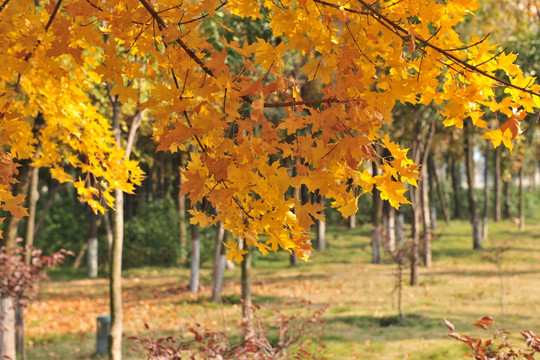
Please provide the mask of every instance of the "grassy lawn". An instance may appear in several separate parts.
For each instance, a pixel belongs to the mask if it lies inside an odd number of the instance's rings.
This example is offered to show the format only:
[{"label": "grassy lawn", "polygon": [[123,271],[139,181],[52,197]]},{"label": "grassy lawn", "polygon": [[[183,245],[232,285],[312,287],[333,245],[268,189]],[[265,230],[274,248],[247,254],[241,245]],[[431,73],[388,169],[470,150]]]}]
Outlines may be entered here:
[{"label": "grassy lawn", "polygon": [[[369,225],[353,230],[335,227],[329,229],[328,240],[330,247],[325,253],[313,253],[312,261],[290,268],[287,253],[273,254],[266,257],[255,256],[253,289],[255,302],[262,306],[261,316],[270,320],[276,307],[288,312],[300,311],[301,300],[330,305],[324,316],[324,337],[327,347],[326,356],[331,359],[460,359],[466,349],[456,341],[447,337],[448,330],[442,321],[445,317],[455,324],[457,331],[473,336],[482,335],[482,331],[472,327],[471,323],[484,315],[492,315],[500,325],[516,334],[519,329],[540,330],[540,290],[540,241],[540,225],[531,219],[522,233],[513,222],[490,224],[490,239],[485,244],[485,249],[500,241],[506,241],[510,247],[504,263],[505,315],[500,315],[499,295],[500,287],[496,266],[484,259],[486,251],[472,251],[471,226],[466,222],[438,223],[437,236],[433,244],[433,268],[421,270],[421,285],[417,287],[404,286],[404,310],[408,320],[403,324],[396,324],[397,309],[393,305],[392,292],[395,281],[395,267],[387,256],[383,265],[370,265]],[[148,334],[144,326],[146,321],[158,335],[179,333],[180,324],[190,325],[196,322],[211,329],[228,331],[237,335],[241,312],[238,300],[240,267],[227,272],[222,305],[209,303],[211,291],[211,263],[203,265],[201,290],[197,295],[186,292],[188,269],[143,268],[126,272],[124,283],[124,331],[127,336]],[[28,358],[33,360],[52,359],[92,359],[95,348],[95,317],[108,314],[107,279],[88,280],[54,273],[52,281],[42,285],[38,300],[31,304],[26,314],[29,341]],[[126,341],[125,359],[141,359],[145,357],[126,349],[132,342]]]}]

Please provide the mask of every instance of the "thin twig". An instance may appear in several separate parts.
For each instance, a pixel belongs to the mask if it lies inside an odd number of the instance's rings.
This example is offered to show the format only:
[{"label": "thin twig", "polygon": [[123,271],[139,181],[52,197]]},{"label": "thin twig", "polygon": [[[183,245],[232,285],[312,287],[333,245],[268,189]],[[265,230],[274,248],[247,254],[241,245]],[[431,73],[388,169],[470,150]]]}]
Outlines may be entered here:
[{"label": "thin twig", "polygon": [[45,32],[47,32],[53,21],[60,7],[63,0],[58,0],[48,21],[45,27]]},{"label": "thin twig", "polygon": [[3,10],[9,2],[11,0],[5,0],[0,6],[0,12],[3,11]]},{"label": "thin twig", "polygon": [[[540,93],[535,92],[524,87],[518,86],[504,80],[500,79],[495,76],[490,74],[487,72],[480,69],[476,66],[470,64],[447,51],[431,43],[419,36],[414,38],[425,46],[431,48],[463,67],[471,71],[482,75],[493,80],[505,85],[507,87],[513,88],[522,91],[531,95],[535,95],[540,97]],[[407,30],[384,15],[375,9],[364,0],[356,0],[368,9],[372,13],[371,16],[381,24],[390,26],[395,34],[403,38],[403,37],[400,33],[407,35],[410,33]],[[317,2],[322,0],[313,0]]]}]

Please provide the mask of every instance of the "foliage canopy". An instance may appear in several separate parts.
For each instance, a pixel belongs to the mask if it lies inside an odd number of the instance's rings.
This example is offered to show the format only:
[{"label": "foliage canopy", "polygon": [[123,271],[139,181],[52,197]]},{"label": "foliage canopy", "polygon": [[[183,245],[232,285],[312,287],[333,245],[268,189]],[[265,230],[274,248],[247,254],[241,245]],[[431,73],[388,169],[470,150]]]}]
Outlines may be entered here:
[{"label": "foliage canopy", "polygon": [[[480,6],[477,0],[420,1],[356,0],[344,3],[332,0],[198,0],[49,0],[36,5],[34,0],[4,0],[0,5],[0,61],[0,131],[1,147],[0,206],[18,217],[24,215],[22,195],[11,195],[17,169],[15,160],[31,159],[33,166],[50,167],[52,175],[61,182],[73,182],[81,199],[100,211],[113,202],[112,189],[132,192],[143,176],[136,162],[127,159],[115,142],[108,122],[109,112],[98,105],[96,98],[105,91],[120,103],[149,110],[158,151],[186,151],[193,148],[181,191],[201,205],[191,210],[192,222],[205,225],[223,221],[224,227],[264,253],[283,248],[307,260],[310,247],[308,233],[313,218],[319,218],[322,205],[303,204],[288,193],[291,187],[303,186],[331,200],[344,217],[356,213],[358,196],[375,188],[395,207],[407,202],[405,184],[416,185],[418,165],[407,158],[407,151],[379,132],[382,122],[391,120],[392,109],[397,102],[438,106],[447,126],[462,127],[465,120],[486,129],[485,114],[500,113],[505,122],[498,129],[487,129],[485,135],[497,146],[519,136],[519,121],[540,104],[540,88],[513,63],[517,55],[500,52],[484,38],[473,37],[470,43],[462,43],[454,27]],[[257,38],[252,42],[223,23],[224,14],[261,21],[272,34],[268,39]],[[202,28],[209,21],[233,37],[213,38]],[[244,252],[232,242],[228,244],[230,258],[241,258]],[[374,150],[376,143],[386,147],[392,156],[383,157]],[[367,170],[375,160],[381,171],[375,177]],[[296,167],[296,176],[291,176],[289,163]]]}]

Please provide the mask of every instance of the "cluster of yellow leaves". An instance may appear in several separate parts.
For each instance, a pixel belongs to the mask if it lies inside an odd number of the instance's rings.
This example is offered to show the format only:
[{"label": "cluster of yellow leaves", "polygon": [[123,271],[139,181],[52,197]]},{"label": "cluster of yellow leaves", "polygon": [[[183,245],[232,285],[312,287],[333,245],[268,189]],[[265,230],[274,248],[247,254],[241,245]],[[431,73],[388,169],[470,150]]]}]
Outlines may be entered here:
[{"label": "cluster of yellow leaves", "polygon": [[[116,188],[130,193],[142,179],[142,172],[135,163],[124,158],[124,153],[116,144],[108,121],[91,97],[91,90],[99,85],[99,78],[93,72],[98,52],[96,45],[88,42],[88,35],[95,36],[94,31],[75,34],[71,17],[60,10],[52,20],[48,29],[45,25],[51,20],[56,4],[53,0],[45,4],[43,8],[37,8],[34,1],[7,2],[0,13],[0,58],[3,64],[0,74],[0,108],[3,113],[0,126],[1,151],[18,160],[31,159],[33,166],[50,168],[52,176],[61,182],[73,182],[81,200],[87,202],[96,211],[104,211],[104,205],[112,206],[114,201],[111,191]],[[0,201],[12,204],[1,207],[17,216],[24,215],[15,205],[24,201],[21,194],[11,199],[7,188],[0,196]],[[115,80],[123,71],[114,67]]]},{"label": "cluster of yellow leaves", "polygon": [[[373,5],[362,0],[347,3],[317,0],[299,1],[216,0],[179,2],[175,0],[70,0],[54,16],[55,0],[36,10],[33,0],[10,2],[0,13],[0,29],[6,36],[0,40],[1,55],[9,69],[0,71],[0,106],[9,106],[11,118],[24,123],[41,112],[46,125],[39,133],[40,149],[37,156],[30,126],[26,126],[21,144],[8,143],[6,147],[16,158],[33,157],[35,165],[50,166],[56,179],[74,182],[80,195],[98,209],[97,194],[109,202],[112,187],[130,191],[140,180],[141,172],[117,150],[105,119],[90,99],[91,90],[106,81],[112,82],[111,94],[151,111],[157,150],[192,151],[181,191],[195,203],[204,201],[212,206],[192,210],[192,222],[207,226],[221,221],[227,230],[264,253],[282,248],[306,260],[310,251],[309,229],[315,219],[321,219],[320,205],[303,204],[291,194],[291,189],[305,186],[311,192],[333,200],[331,204],[347,217],[357,211],[357,197],[375,187],[395,208],[407,202],[405,184],[416,185],[418,170],[403,150],[380,132],[382,122],[392,120],[392,109],[397,102],[441,106],[446,125],[462,126],[465,120],[485,129],[485,110],[504,114],[509,120],[505,125],[486,134],[495,144],[508,143],[519,134],[519,119],[540,105],[540,99],[515,88],[507,87],[503,101],[496,99],[495,88],[501,84],[494,78],[502,69],[511,85],[537,93],[540,88],[514,64],[514,54],[496,55],[495,46],[477,39],[464,45],[453,27],[479,6],[477,0],[407,1],[382,0]],[[274,39],[258,39],[251,44],[239,34],[237,42],[208,37],[202,22],[213,21],[225,31],[234,32],[220,21],[224,15],[263,20]],[[136,78],[147,77],[149,95],[141,101]],[[240,261],[244,253],[234,242],[228,243],[229,257]],[[376,143],[389,150],[391,157],[383,158],[373,150]],[[74,180],[67,167],[79,168],[86,177]],[[231,60],[239,56],[244,68],[239,72]],[[379,174],[371,174],[371,162],[378,162]],[[265,111],[270,107],[283,109],[278,114]],[[211,45],[220,42],[220,50]]]},{"label": "cluster of yellow leaves", "polygon": [[[24,200],[24,195],[20,194],[13,196],[11,186],[18,181],[14,178],[18,173],[18,165],[13,162],[12,154],[0,150],[0,208],[5,211],[10,213],[19,219],[28,214],[25,208],[20,205]],[[4,219],[5,218],[0,218],[0,224]],[[2,235],[2,231],[0,231],[0,236]]]}]

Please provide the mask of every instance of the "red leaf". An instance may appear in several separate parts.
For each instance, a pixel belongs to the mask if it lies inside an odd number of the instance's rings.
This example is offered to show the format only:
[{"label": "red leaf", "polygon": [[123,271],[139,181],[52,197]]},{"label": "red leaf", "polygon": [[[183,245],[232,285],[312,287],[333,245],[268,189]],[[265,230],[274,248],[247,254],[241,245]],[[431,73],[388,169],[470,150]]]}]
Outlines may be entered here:
[{"label": "red leaf", "polygon": [[444,321],[445,325],[448,327],[451,332],[454,332],[454,325],[449,321],[445,318]]}]

